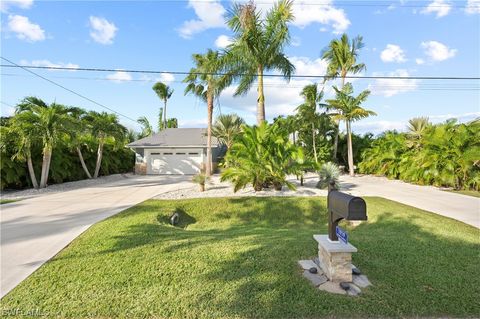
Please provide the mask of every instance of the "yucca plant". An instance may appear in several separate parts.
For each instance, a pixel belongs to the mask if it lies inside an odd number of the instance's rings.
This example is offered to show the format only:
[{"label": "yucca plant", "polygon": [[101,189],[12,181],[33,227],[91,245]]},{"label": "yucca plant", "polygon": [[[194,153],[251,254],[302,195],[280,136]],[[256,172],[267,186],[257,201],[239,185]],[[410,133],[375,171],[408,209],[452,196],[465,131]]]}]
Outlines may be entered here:
[{"label": "yucca plant", "polygon": [[320,189],[324,189],[328,187],[329,184],[333,182],[336,188],[339,188],[339,178],[341,173],[339,167],[335,164],[331,162],[327,162],[329,163],[324,163],[320,168],[318,172],[319,176],[319,180],[316,186],[316,187]]}]

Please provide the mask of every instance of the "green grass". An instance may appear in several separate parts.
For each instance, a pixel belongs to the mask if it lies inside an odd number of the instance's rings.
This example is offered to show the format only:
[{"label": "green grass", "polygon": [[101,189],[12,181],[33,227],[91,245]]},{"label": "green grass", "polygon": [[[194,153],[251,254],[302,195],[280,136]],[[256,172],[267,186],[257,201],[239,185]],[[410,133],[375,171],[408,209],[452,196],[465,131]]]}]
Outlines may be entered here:
[{"label": "green grass", "polygon": [[[476,317],[480,312],[480,284],[479,267],[480,230],[459,222],[380,198],[367,198],[369,221],[354,228],[347,225],[351,241],[360,250],[352,256],[354,264],[367,274],[373,285],[357,298],[329,294],[315,289],[301,275],[297,260],[316,256],[317,248],[312,234],[326,233],[327,227],[324,198],[230,198],[171,201],[150,200],[95,225],[1,300],[2,309],[38,309],[52,316],[66,317],[217,318],[305,318],[328,317],[415,317],[419,316]],[[175,208],[183,210],[182,224],[177,228],[167,224],[167,216]]]},{"label": "green grass", "polygon": [[447,190],[450,192],[461,194],[474,197],[480,198],[480,191],[470,190]]},{"label": "green grass", "polygon": [[14,202],[19,201],[18,199],[0,199],[0,205],[2,204],[6,204]]}]

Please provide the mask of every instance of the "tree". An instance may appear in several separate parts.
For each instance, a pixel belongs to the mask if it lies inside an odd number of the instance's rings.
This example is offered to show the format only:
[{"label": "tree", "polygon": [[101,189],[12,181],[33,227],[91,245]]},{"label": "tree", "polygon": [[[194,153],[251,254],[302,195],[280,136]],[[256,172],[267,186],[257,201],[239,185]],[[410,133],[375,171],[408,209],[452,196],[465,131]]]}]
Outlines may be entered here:
[{"label": "tree", "polygon": [[200,98],[207,103],[207,111],[208,115],[207,128],[207,152],[206,175],[210,177],[212,169],[212,153],[211,148],[212,126],[212,120],[214,103],[214,99],[219,96],[223,89],[227,87],[231,82],[231,76],[227,74],[223,75],[218,74],[223,70],[223,63],[222,58],[218,52],[209,49],[206,54],[193,54],[192,56],[195,66],[190,71],[183,81],[187,86],[185,90],[185,94],[191,93]]},{"label": "tree", "polygon": [[178,122],[177,118],[169,118],[167,121],[167,128],[178,128]]},{"label": "tree", "polygon": [[41,178],[40,181],[39,188],[45,188],[47,184],[52,154],[54,146],[62,137],[66,136],[72,125],[72,121],[68,114],[68,110],[62,105],[54,103],[48,105],[40,99],[33,97],[27,97],[21,101],[16,110],[16,114],[28,113],[29,119],[33,125],[33,131],[42,139],[43,149],[42,154],[43,154]]},{"label": "tree", "polygon": [[297,116],[303,125],[309,125],[311,130],[312,138],[312,146],[314,154],[315,163],[318,163],[318,159],[316,147],[316,132],[317,130],[316,125],[318,117],[317,110],[317,105],[319,105],[323,97],[323,90],[319,92],[316,84],[312,84],[304,87],[300,95],[304,98],[304,103],[297,107]]},{"label": "tree", "polygon": [[352,139],[351,122],[365,118],[372,115],[376,115],[376,113],[372,111],[363,109],[360,105],[365,102],[371,91],[365,90],[355,97],[353,95],[353,86],[348,82],[341,90],[335,86],[333,87],[336,93],[336,99],[327,101],[331,107],[337,110],[336,118],[339,120],[344,120],[346,124],[347,134],[348,163],[350,176],[354,176],[353,150],[352,143]]},{"label": "tree", "polygon": [[[341,77],[342,90],[345,83],[345,79],[348,73],[356,74],[366,69],[365,63],[357,63],[357,59],[359,55],[359,50],[364,47],[363,39],[360,35],[350,41],[346,33],[344,33],[340,39],[335,39],[331,41],[327,48],[322,51],[322,58],[328,62],[327,73],[324,81],[340,77]],[[334,142],[333,151],[333,158],[336,159],[336,152],[337,154],[339,127],[337,123],[337,131]]]},{"label": "tree", "polygon": [[[167,103],[168,99],[170,99],[174,91],[174,90],[165,84],[161,82],[156,82],[152,88],[160,99],[164,102],[164,107],[162,111],[160,113],[159,123],[159,131],[163,128],[167,128]],[[160,125],[161,122],[162,124],[162,112],[163,114],[163,125]]]},{"label": "tree", "polygon": [[93,178],[97,178],[98,177],[101,165],[103,153],[103,149],[107,138],[111,138],[117,143],[123,142],[125,138],[127,133],[127,129],[119,123],[117,115],[104,112],[98,113],[100,112],[90,111],[87,116],[87,118],[91,124],[91,129],[92,135],[96,137],[98,141],[97,157],[95,170]]},{"label": "tree", "polygon": [[73,147],[76,151],[78,155],[81,165],[85,173],[90,180],[92,177],[84,160],[83,154],[81,149],[82,145],[86,145],[85,139],[91,138],[89,130],[89,123],[85,119],[87,112],[81,108],[75,107],[69,107],[68,111],[73,121],[73,126],[69,133]]},{"label": "tree", "polygon": [[139,136],[139,138],[142,138],[150,136],[153,134],[153,129],[149,121],[145,116],[142,116],[137,119],[137,122],[142,126],[142,130]]},{"label": "tree", "polygon": [[241,132],[241,126],[245,123],[243,119],[236,114],[225,114],[217,117],[214,124],[212,128],[212,135],[218,139],[220,143],[224,144],[229,150],[233,144],[234,140]]},{"label": "tree", "polygon": [[240,80],[235,96],[245,94],[249,91],[256,79],[258,95],[257,104],[257,122],[259,126],[265,119],[265,101],[263,80],[265,71],[276,70],[282,73],[285,78],[289,80],[295,68],[283,52],[284,48],[290,41],[288,23],[294,20],[292,10],[293,0],[280,0],[267,13],[263,20],[252,1],[245,4],[234,4],[230,11],[227,23],[234,33],[234,39],[232,44],[228,46],[226,55],[229,66]]}]

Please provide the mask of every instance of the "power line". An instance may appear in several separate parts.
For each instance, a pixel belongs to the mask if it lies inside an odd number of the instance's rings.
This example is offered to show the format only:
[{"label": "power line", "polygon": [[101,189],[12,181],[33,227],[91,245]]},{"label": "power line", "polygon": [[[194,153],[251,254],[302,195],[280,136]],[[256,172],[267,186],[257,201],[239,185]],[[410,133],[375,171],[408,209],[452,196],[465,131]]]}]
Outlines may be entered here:
[{"label": "power line", "polygon": [[118,115],[137,123],[137,121],[117,111],[91,99],[66,87],[51,80],[32,71],[22,66],[17,64],[2,56],[0,58],[10,63],[14,66],[18,67],[42,79],[63,89],[88,101],[108,110]]},{"label": "power line", "polygon": [[[169,71],[147,70],[125,69],[99,68],[81,68],[53,66],[38,66],[20,65],[16,64],[10,65],[1,64],[0,67],[9,67],[26,69],[38,69],[55,70],[76,71],[99,72],[119,72],[132,73],[155,74],[163,74],[168,73],[176,75],[187,75],[191,72],[183,71]],[[353,79],[396,79],[403,80],[401,79],[422,80],[480,80],[480,77],[441,76],[374,76],[352,75],[348,75],[344,78]],[[291,76],[291,78],[324,78],[328,75],[300,75],[296,74]],[[217,72],[207,73],[195,72],[192,74],[201,75],[228,75],[227,73]],[[277,74],[263,74],[264,77],[283,77],[283,75]],[[239,73],[235,75],[238,76],[251,75],[256,76],[256,74]]]}]

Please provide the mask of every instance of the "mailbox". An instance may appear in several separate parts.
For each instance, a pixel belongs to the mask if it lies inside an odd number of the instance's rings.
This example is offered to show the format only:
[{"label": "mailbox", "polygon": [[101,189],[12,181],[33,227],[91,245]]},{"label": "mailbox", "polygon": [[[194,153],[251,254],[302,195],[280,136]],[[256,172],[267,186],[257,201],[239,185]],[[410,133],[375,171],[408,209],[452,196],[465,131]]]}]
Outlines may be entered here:
[{"label": "mailbox", "polygon": [[327,202],[329,218],[329,239],[332,241],[338,241],[338,238],[336,234],[336,227],[341,220],[343,219],[355,221],[362,220],[367,220],[366,207],[366,203],[362,198],[353,196],[339,191],[336,189],[334,183],[331,183],[328,188],[328,193]]}]

